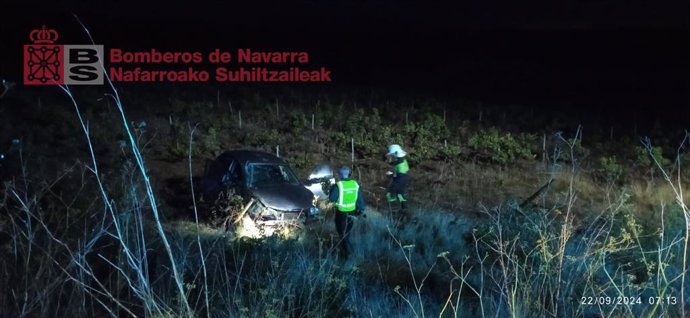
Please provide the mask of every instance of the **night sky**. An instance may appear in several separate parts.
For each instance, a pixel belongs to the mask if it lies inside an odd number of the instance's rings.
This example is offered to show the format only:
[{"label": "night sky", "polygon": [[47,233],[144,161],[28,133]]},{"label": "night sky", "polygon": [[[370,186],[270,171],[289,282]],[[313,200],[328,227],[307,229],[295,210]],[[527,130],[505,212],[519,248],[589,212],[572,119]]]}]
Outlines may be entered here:
[{"label": "night sky", "polygon": [[86,4],[77,1],[23,4],[18,1],[4,2],[0,7],[0,31],[3,35],[0,68],[0,76],[21,82],[21,45],[28,42],[27,32],[44,24],[60,30],[62,39],[83,43],[85,38],[71,14],[77,14],[90,29],[97,42],[107,46],[131,49],[209,50],[216,47],[231,49],[242,47],[271,50],[307,50],[314,65],[326,65],[333,70],[336,85],[401,90],[506,103],[582,105],[583,109],[607,109],[644,117],[646,113],[681,107],[689,123],[690,79],[690,5],[688,1],[593,0],[587,1],[493,1],[425,4],[411,1],[248,1],[238,3],[186,1],[180,3],[132,1],[93,2]]}]

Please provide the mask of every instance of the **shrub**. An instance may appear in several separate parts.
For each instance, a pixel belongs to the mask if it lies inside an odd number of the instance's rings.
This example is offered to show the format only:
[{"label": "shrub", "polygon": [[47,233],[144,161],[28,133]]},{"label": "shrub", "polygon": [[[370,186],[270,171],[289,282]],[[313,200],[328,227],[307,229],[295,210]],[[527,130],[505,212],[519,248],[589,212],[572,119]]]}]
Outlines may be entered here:
[{"label": "shrub", "polygon": [[620,164],[614,155],[609,157],[600,157],[599,163],[601,167],[600,169],[602,173],[608,182],[614,183],[620,181],[625,172],[624,167],[621,163]]},{"label": "shrub", "polygon": [[404,144],[405,138],[401,132],[393,126],[389,125],[385,125],[380,127],[380,145],[399,144]]},{"label": "shrub", "polygon": [[444,146],[443,147],[439,149],[439,154],[441,158],[441,159],[446,160],[452,161],[457,159],[461,156],[462,150],[460,146],[451,144],[444,144]]},{"label": "shrub", "polygon": [[280,134],[276,128],[256,128],[251,131],[245,131],[245,142],[255,147],[268,146],[272,148],[278,145],[280,138]]},{"label": "shrub", "polygon": [[573,163],[573,162],[578,160],[582,161],[583,159],[588,157],[591,151],[583,146],[582,143],[581,137],[574,138],[565,139],[559,139],[553,150],[552,159],[555,164],[562,160],[565,162]]},{"label": "shrub", "polygon": [[309,127],[311,123],[310,121],[311,119],[304,113],[299,111],[295,111],[290,116],[290,130],[293,135],[299,135]]},{"label": "shrub", "polygon": [[639,165],[645,168],[655,168],[655,161],[660,163],[664,167],[670,164],[672,161],[664,157],[662,152],[662,148],[659,146],[652,147],[651,155],[644,146],[636,146],[635,149],[635,162]]},{"label": "shrub", "polygon": [[438,156],[439,142],[448,137],[448,130],[443,120],[440,116],[430,113],[426,113],[424,119],[418,125],[412,124],[407,125],[406,130],[413,144],[415,155],[420,161],[434,158]]},{"label": "shrub", "polygon": [[352,139],[354,139],[355,152],[363,157],[375,156],[386,145],[382,145],[381,132],[382,121],[378,109],[373,108],[371,114],[367,114],[364,109],[360,109],[348,116],[343,129],[333,134],[333,139],[337,146],[342,151],[349,151],[351,146]]},{"label": "shrub", "polygon": [[305,154],[290,156],[286,160],[294,167],[301,170],[304,169],[309,169],[313,168],[314,164],[313,160],[305,153]]},{"label": "shrub", "polygon": [[199,135],[202,147],[202,151],[209,154],[214,154],[221,149],[221,144],[219,138],[219,128],[214,125],[210,125],[207,130],[205,134],[201,134]]},{"label": "shrub", "polygon": [[[205,154],[214,156],[221,149],[220,132],[220,128],[215,125],[211,125],[204,130],[197,129],[197,130],[194,136],[194,143],[192,149],[192,156],[197,157]],[[167,148],[168,154],[174,159],[180,159],[188,157],[189,147],[189,136],[190,132],[188,128],[178,122],[176,122],[172,128],[171,126],[170,143]]]},{"label": "shrub", "polygon": [[229,189],[222,192],[208,208],[208,217],[211,224],[225,228],[226,228],[233,222],[237,220],[233,219],[239,215],[244,205],[244,201],[242,197],[235,193],[233,189]]},{"label": "shrub", "polygon": [[468,141],[468,145],[474,156],[482,159],[486,159],[492,162],[504,165],[514,162],[519,159],[534,159],[534,155],[532,149],[530,140],[532,136],[526,136],[522,135],[517,138],[510,133],[501,133],[494,127],[489,129],[482,129],[476,132]]}]

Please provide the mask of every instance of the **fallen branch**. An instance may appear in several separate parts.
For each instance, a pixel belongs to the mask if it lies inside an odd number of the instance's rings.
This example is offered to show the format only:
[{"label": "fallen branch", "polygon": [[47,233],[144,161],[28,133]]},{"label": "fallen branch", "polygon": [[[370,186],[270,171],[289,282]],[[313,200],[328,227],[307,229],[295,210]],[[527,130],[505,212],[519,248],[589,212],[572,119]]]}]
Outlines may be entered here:
[{"label": "fallen branch", "polygon": [[549,187],[553,181],[552,177],[550,180],[534,193],[523,201],[520,205],[520,209],[525,207],[543,194]]}]

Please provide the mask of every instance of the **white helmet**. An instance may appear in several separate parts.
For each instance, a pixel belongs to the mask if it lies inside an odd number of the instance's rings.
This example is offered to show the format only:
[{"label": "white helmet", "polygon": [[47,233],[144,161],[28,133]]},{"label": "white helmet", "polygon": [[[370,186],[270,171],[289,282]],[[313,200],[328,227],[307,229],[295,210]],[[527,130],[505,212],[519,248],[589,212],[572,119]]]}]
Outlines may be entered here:
[{"label": "white helmet", "polygon": [[393,155],[399,158],[405,157],[407,153],[402,149],[400,145],[396,144],[391,144],[393,145],[389,145],[388,150],[388,155]]}]

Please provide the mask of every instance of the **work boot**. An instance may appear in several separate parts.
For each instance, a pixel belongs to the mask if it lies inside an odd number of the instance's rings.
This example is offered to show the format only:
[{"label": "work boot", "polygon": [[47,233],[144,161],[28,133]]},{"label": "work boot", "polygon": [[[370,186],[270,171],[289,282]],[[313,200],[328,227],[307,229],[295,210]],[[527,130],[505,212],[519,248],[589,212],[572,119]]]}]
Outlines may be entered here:
[{"label": "work boot", "polygon": [[405,197],[401,194],[397,194],[397,199],[400,203],[400,210],[401,212],[405,212],[407,207],[406,204],[407,201]]}]

